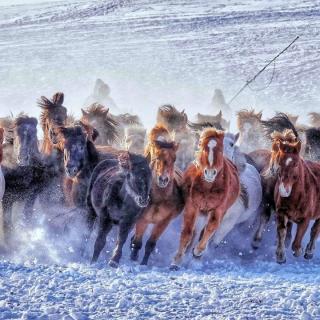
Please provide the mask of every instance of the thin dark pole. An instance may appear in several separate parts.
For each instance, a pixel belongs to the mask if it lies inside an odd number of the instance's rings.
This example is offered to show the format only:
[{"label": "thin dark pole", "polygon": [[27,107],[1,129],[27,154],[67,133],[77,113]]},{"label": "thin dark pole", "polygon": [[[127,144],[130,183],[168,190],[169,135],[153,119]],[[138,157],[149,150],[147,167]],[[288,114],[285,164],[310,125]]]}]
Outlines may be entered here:
[{"label": "thin dark pole", "polygon": [[246,81],[246,82],[241,88],[233,97],[228,103],[230,105],[239,95],[243,90],[259,76],[268,66],[272,63],[282,54],[293,45],[293,43],[297,41],[299,38],[299,36],[297,36],[290,44],[279,53],[269,62],[252,78],[251,79]]}]

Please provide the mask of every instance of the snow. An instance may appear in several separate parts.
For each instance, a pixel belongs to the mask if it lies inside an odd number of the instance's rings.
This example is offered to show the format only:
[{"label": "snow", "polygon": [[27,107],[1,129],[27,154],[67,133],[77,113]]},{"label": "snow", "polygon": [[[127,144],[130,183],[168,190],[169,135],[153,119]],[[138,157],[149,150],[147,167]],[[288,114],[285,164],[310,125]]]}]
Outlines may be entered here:
[{"label": "snow", "polygon": [[[66,94],[65,105],[77,116],[85,99],[91,92],[96,78],[100,77],[112,87],[111,95],[121,108],[139,113],[147,127],[154,125],[156,108],[162,103],[171,102],[192,115],[198,112],[206,112],[215,87],[222,87],[228,101],[235,92],[269,60],[294,39],[297,34],[301,36],[297,43],[277,61],[275,78],[269,87],[261,91],[247,90],[233,103],[232,108],[255,107],[267,115],[279,109],[304,116],[308,111],[319,111],[319,51],[320,13],[317,0],[269,1],[247,0],[235,1],[187,0],[90,1],[0,0],[0,116],[26,111],[38,117],[39,111],[34,102],[42,95],[50,96],[59,89]],[[275,264],[275,225],[272,221],[260,249],[252,252],[250,244],[254,228],[250,223],[237,227],[217,249],[210,247],[201,260],[194,260],[189,254],[180,272],[169,272],[169,265],[178,246],[181,217],[174,221],[159,242],[147,268],[134,264],[129,259],[129,243],[125,245],[124,254],[119,270],[110,269],[106,263],[115,244],[115,231],[108,238],[107,245],[97,264],[88,265],[95,237],[90,240],[85,258],[80,259],[78,255],[80,225],[76,225],[68,234],[48,226],[39,212],[33,229],[19,224],[15,233],[16,245],[9,251],[0,253],[0,319],[215,319],[320,319],[320,278],[319,269],[320,259],[319,240],[314,259],[310,261],[293,257],[289,248],[287,252],[287,265]],[[272,72],[271,67],[252,87],[256,89],[263,88],[269,81]]]}]

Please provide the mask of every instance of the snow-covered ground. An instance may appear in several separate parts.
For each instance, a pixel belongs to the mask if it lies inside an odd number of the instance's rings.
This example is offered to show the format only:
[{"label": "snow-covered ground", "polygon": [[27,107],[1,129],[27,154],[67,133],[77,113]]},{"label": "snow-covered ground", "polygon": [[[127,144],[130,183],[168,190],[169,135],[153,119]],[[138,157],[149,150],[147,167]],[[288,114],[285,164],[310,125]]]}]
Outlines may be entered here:
[{"label": "snow-covered ground", "polygon": [[[113,98],[123,109],[137,112],[148,127],[154,125],[156,106],[168,102],[175,103],[192,115],[199,111],[208,112],[207,107],[215,87],[222,87],[228,99],[272,57],[299,35],[299,41],[277,61],[274,80],[269,87],[261,91],[246,90],[232,105],[234,109],[253,106],[268,113],[279,109],[305,116],[308,111],[319,110],[319,99],[320,6],[318,1],[266,1],[250,0],[228,1],[195,0],[161,1],[154,0],[118,1],[88,1],[0,0],[0,116],[25,111],[36,116],[40,113],[34,102],[42,95],[50,95],[58,90],[66,92],[65,105],[77,115],[96,78],[100,77],[111,85]],[[260,250],[252,251],[249,244],[254,229],[243,226],[231,234],[218,249],[210,248],[205,256],[199,261],[188,256],[181,272],[169,272],[168,267],[178,245],[180,224],[180,218],[173,223],[160,241],[148,268],[130,263],[128,243],[119,270],[110,269],[106,263],[114,244],[115,232],[110,235],[106,249],[98,263],[92,266],[88,264],[94,238],[90,241],[87,258],[80,260],[77,253],[77,238],[75,234],[81,227],[64,236],[48,228],[40,220],[32,231],[22,225],[16,233],[16,247],[0,256],[0,319],[22,318],[29,319],[101,319],[320,319],[320,242],[313,261],[293,258],[288,249],[286,265],[279,266],[274,262],[275,243],[274,224],[270,223],[270,230]],[[272,73],[271,67],[252,87],[256,89],[263,88],[268,82]]]}]

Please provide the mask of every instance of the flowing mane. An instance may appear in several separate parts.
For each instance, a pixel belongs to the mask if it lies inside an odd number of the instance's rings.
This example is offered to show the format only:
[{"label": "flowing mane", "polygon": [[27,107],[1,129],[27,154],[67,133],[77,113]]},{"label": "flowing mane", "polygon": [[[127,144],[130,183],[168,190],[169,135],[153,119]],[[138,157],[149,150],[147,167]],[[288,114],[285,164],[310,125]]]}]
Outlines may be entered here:
[{"label": "flowing mane", "polygon": [[239,129],[241,129],[243,125],[243,123],[248,121],[249,123],[251,120],[255,120],[259,122],[260,122],[262,117],[262,111],[256,113],[254,109],[243,109],[237,112],[237,124]]},{"label": "flowing mane", "polygon": [[188,122],[188,126],[192,131],[197,132],[204,130],[206,128],[215,128],[215,129],[223,131],[224,130],[220,123],[218,122],[211,122],[207,121],[207,122],[196,123],[189,121]]},{"label": "flowing mane", "polygon": [[180,113],[173,105],[164,105],[159,107],[157,115],[157,122],[167,127],[170,131],[175,130],[181,128],[185,128],[187,124],[188,120],[188,119],[187,115],[183,109]]}]

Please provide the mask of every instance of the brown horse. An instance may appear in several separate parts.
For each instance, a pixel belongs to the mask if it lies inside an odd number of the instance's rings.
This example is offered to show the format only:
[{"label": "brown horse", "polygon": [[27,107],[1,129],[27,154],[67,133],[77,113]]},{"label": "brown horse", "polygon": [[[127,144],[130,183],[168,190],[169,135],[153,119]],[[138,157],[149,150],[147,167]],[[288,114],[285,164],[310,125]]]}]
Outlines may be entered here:
[{"label": "brown horse", "polygon": [[305,251],[305,258],[308,259],[312,258],[315,247],[315,243],[320,231],[320,203],[319,199],[320,189],[320,164],[309,161],[305,161],[300,157],[301,141],[293,142],[287,142],[279,141],[279,151],[276,159],[278,166],[278,176],[275,188],[275,199],[277,218],[277,245],[276,256],[278,264],[286,261],[284,244],[287,230],[287,224],[289,220],[297,223],[297,231],[295,239],[292,245],[294,256],[300,256],[302,252],[301,242],[311,220],[316,220],[312,229],[310,240]]},{"label": "brown horse", "polygon": [[[263,233],[269,221],[273,211],[275,210],[274,193],[275,186],[277,179],[278,162],[279,150],[279,146],[280,142],[296,142],[297,138],[295,134],[291,129],[286,129],[283,133],[277,132],[271,133],[272,143],[271,151],[263,150],[258,150],[248,155],[253,158],[255,162],[255,166],[261,174],[261,179],[263,191],[262,205],[262,209],[260,213],[260,218],[259,225],[252,242],[252,246],[255,250],[260,247]],[[291,235],[292,223],[288,222],[288,231],[286,237],[286,248],[291,244]]]},{"label": "brown horse", "polygon": [[173,261],[172,268],[176,269],[181,262],[187,248],[190,244],[195,233],[195,224],[199,213],[207,214],[208,218],[207,223],[200,236],[199,243],[193,250],[194,257],[200,257],[206,248],[209,240],[215,231],[219,226],[226,212],[236,200],[240,193],[240,184],[237,170],[233,163],[223,156],[223,147],[224,133],[212,128],[208,128],[202,133],[199,145],[199,151],[196,161],[190,165],[184,174],[183,183],[185,201],[184,218],[180,241],[179,249]]},{"label": "brown horse", "polygon": [[142,246],[142,242],[143,236],[149,224],[154,224],[150,237],[146,243],[145,248],[145,252],[142,263],[146,265],[150,255],[154,249],[157,241],[165,230],[171,221],[180,214],[184,204],[181,185],[182,175],[179,169],[175,168],[176,152],[179,146],[174,141],[166,140],[170,135],[167,129],[161,126],[156,126],[151,131],[149,135],[149,143],[145,153],[150,160],[150,167],[152,171],[151,201],[148,207],[146,208],[136,224],[135,233],[131,243],[131,260],[138,260],[138,253]]}]

